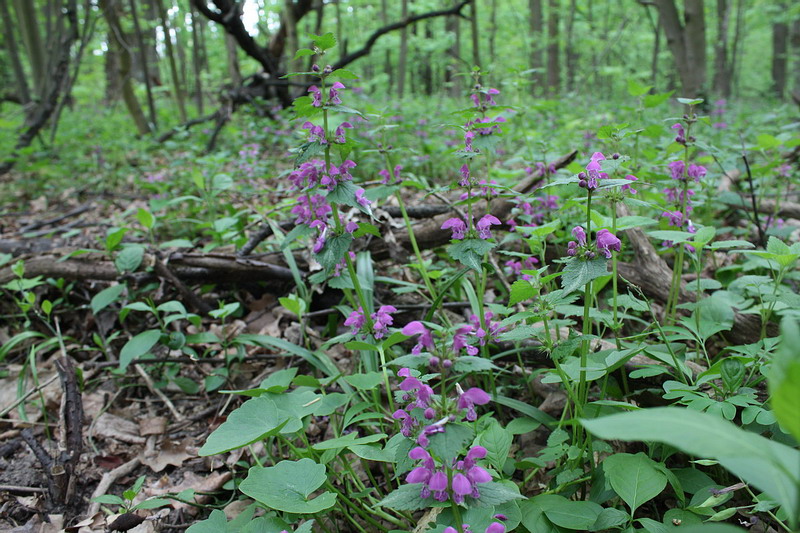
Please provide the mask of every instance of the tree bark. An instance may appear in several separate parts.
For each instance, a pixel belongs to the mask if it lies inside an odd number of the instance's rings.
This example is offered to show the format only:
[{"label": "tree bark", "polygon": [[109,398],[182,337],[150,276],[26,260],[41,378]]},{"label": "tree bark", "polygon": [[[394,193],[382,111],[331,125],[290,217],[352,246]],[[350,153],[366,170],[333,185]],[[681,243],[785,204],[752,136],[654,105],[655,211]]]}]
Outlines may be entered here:
[{"label": "tree bark", "polygon": [[706,80],[705,25],[703,7],[703,0],[684,0],[684,16],[685,26],[681,21],[674,0],[655,0],[659,10],[659,18],[667,38],[667,44],[673,56],[678,74],[680,78],[684,97],[693,98],[700,95]]},{"label": "tree bark", "polygon": [[[391,60],[391,52],[388,48],[385,52],[384,62],[384,66],[383,68],[384,72],[388,78],[388,87],[393,87],[393,74]],[[383,25],[388,25],[388,11],[387,0],[381,0],[381,21]]]},{"label": "tree bark", "polygon": [[18,21],[18,26],[25,47],[32,73],[34,91],[37,99],[41,99],[46,89],[47,68],[44,47],[39,28],[34,2],[29,0],[15,0],[14,5]]},{"label": "tree bark", "polygon": [[472,56],[473,66],[481,69],[479,30],[477,6],[478,0],[473,0],[471,4],[471,18]]},{"label": "tree bark", "polygon": [[157,115],[152,90],[152,82],[149,70],[145,39],[140,27],[136,5],[136,0],[129,0],[134,28],[137,41],[137,48],[139,57],[140,67],[142,70],[146,91],[146,95],[150,122],[152,129],[157,128]]},{"label": "tree bark", "polygon": [[[401,32],[400,45],[397,72],[397,90],[398,98],[402,99],[404,95],[406,74],[406,68],[408,48],[408,32],[407,27],[404,26]],[[408,0],[402,0],[401,5],[401,18],[405,20],[408,16]]]},{"label": "tree bark", "polygon": [[[771,64],[772,84],[772,89],[774,93],[779,99],[783,98],[785,92],[787,81],[787,65],[788,43],[789,28],[787,23],[783,22],[775,22],[772,27],[772,60]],[[783,5],[781,7],[785,8],[787,6]]]},{"label": "tree bark", "polygon": [[226,33],[224,37],[225,41],[227,59],[228,69],[228,73],[234,86],[238,86],[242,85],[242,77],[239,66],[238,57],[238,49],[236,39],[231,35]]},{"label": "tree bark", "polygon": [[728,36],[729,32],[731,9],[731,4],[729,0],[717,0],[717,40],[715,46],[715,63],[713,86],[714,92],[719,95],[725,97],[729,97],[731,90],[731,64],[728,51],[729,43]]},{"label": "tree bark", "polygon": [[297,22],[294,17],[293,0],[285,0],[283,12],[283,24],[286,28],[286,39],[288,51],[286,67],[288,72],[296,72],[300,70],[298,61],[293,60],[294,54],[299,48],[297,33]]},{"label": "tree bark", "polygon": [[13,26],[7,3],[0,0],[0,16],[3,20],[6,45],[14,74],[17,87],[19,102],[24,105],[30,101],[31,97],[24,71],[15,39]]},{"label": "tree bark", "polygon": [[793,21],[791,36],[791,45],[792,63],[791,67],[793,72],[793,94],[797,95],[797,97],[800,97],[800,17]]},{"label": "tree bark", "polygon": [[172,38],[168,21],[167,13],[162,0],[155,0],[158,9],[164,36],[164,41],[172,80],[174,96],[179,112],[181,122],[185,122],[187,118],[183,92],[181,87],[179,75]]},{"label": "tree bark", "polygon": [[574,90],[574,84],[575,74],[577,70],[577,65],[578,53],[574,41],[574,27],[575,15],[577,11],[577,0],[570,0],[570,8],[567,23],[566,48],[566,88],[568,92]]},{"label": "tree bark", "polygon": [[559,32],[560,0],[549,0],[548,7],[548,20],[547,25],[548,29],[547,42],[547,86],[550,94],[554,94],[559,91],[560,83],[560,51]]},{"label": "tree bark", "polygon": [[533,84],[533,94],[540,94],[540,90],[544,85],[545,79],[544,74],[543,47],[542,48],[544,26],[543,17],[542,0],[529,0],[529,29],[531,40],[530,51],[530,68],[532,72],[531,77]]},{"label": "tree bark", "polygon": [[123,99],[140,135],[150,134],[150,127],[135,94],[131,74],[131,58],[128,45],[124,40],[117,9],[117,0],[100,0],[100,7],[109,27],[109,43],[116,58],[116,65]]}]

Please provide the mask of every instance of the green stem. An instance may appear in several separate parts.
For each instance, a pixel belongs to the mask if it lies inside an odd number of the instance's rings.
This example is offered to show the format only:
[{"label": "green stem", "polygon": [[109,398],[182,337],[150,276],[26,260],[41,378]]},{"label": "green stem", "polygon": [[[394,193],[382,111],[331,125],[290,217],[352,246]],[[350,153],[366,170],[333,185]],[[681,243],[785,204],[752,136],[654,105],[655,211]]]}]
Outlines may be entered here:
[{"label": "green stem", "polygon": [[418,245],[415,236],[414,232],[401,195],[398,190],[395,194],[409,237],[410,242],[419,266],[420,273],[429,292],[430,297],[433,301],[437,298],[437,294],[430,279]]}]

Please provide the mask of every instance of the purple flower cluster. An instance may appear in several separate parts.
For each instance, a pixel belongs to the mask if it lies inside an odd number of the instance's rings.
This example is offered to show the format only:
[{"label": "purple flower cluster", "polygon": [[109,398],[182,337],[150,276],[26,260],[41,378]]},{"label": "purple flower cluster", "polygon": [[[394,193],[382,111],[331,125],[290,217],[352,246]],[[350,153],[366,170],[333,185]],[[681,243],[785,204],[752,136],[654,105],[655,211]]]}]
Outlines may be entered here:
[{"label": "purple flower cluster", "polygon": [[598,179],[608,179],[608,174],[602,171],[600,161],[607,159],[601,152],[595,152],[591,157],[590,163],[585,168],[586,171],[578,174],[579,182],[579,187],[592,191],[598,187]]},{"label": "purple flower cluster", "polygon": [[[376,340],[383,338],[388,331],[388,327],[393,324],[393,318],[391,314],[397,312],[396,308],[390,305],[383,305],[376,312],[371,314],[373,325],[372,334]],[[351,327],[351,334],[355,335],[361,332],[366,322],[365,314],[361,306],[356,310],[351,312],[343,325]],[[362,337],[367,337],[365,332]]]},{"label": "purple flower cluster", "polygon": [[[596,255],[594,249],[587,244],[587,237],[584,228],[580,226],[575,226],[572,231],[573,237],[577,240],[568,242],[568,246],[567,255],[575,257],[581,257],[587,259],[594,259]],[[621,241],[607,229],[602,229],[597,232],[595,246],[597,252],[601,253],[607,258],[612,258],[612,251],[621,251]]]},{"label": "purple flower cluster", "polygon": [[463,460],[455,462],[452,469],[452,477],[450,481],[445,469],[441,466],[437,466],[432,456],[422,447],[416,447],[409,452],[409,458],[421,461],[420,465],[412,470],[406,477],[406,482],[414,484],[421,484],[420,497],[424,499],[432,496],[435,500],[443,502],[450,499],[457,504],[463,503],[466,495],[476,499],[480,498],[479,484],[489,482],[493,479],[488,472],[477,464],[476,460],[484,458],[488,452],[483,446],[473,446],[467,453]]},{"label": "purple flower cluster", "polygon": [[[484,533],[505,533],[505,527],[502,523],[498,522],[494,522],[486,528]],[[463,524],[460,532],[456,530],[456,528],[449,526],[444,529],[442,533],[473,533],[468,524]],[[495,518],[497,518],[504,515],[496,515]]]},{"label": "purple flower cluster", "polygon": [[672,179],[680,181],[684,181],[691,177],[695,182],[699,182],[701,178],[705,177],[707,170],[705,167],[691,163],[687,169],[685,163],[683,160],[677,160],[669,163],[668,166]]},{"label": "purple flower cluster", "polygon": [[484,320],[486,324],[486,330],[481,326],[480,319],[476,314],[472,314],[469,319],[471,329],[468,335],[473,335],[477,338],[480,345],[483,346],[490,342],[494,341],[505,329],[500,323],[492,320],[494,314],[490,311],[486,311],[484,314]]},{"label": "purple flower cluster", "polygon": [[[339,90],[346,88],[341,82],[335,82],[331,87],[329,91],[329,96],[328,105],[340,105],[342,102],[338,94]],[[310,86],[307,91],[312,94],[312,105],[315,107],[322,107],[323,105],[321,89],[315,85]]]},{"label": "purple flower cluster", "polygon": [[558,203],[559,197],[555,195],[545,195],[543,196],[534,198],[532,202],[522,199],[516,199],[517,205],[514,209],[514,216],[520,216],[525,221],[522,225],[514,218],[510,219],[507,223],[513,232],[518,227],[535,227],[543,223],[547,215],[559,209]]},{"label": "purple flower cluster", "polygon": [[512,259],[505,262],[505,266],[508,267],[508,273],[517,276],[521,276],[521,279],[529,281],[534,280],[533,276],[526,274],[522,274],[522,270],[533,270],[539,261],[536,257],[531,256],[521,261],[519,261]]},{"label": "purple flower cluster", "polygon": [[[491,230],[491,226],[503,224],[498,218],[490,214],[486,214],[476,224],[476,228],[478,237],[485,240],[492,238]],[[441,229],[449,229],[453,232],[451,238],[455,240],[460,240],[465,238],[467,230],[467,225],[461,218],[455,217],[447,220],[442,224]]]},{"label": "purple flower cluster", "polygon": [[434,344],[432,336],[429,330],[419,321],[412,321],[405,326],[401,331],[403,335],[411,336],[415,336],[419,335],[419,340],[410,353],[417,355],[421,353],[423,348],[430,352],[434,351]]},{"label": "purple flower cluster", "polygon": [[403,168],[403,166],[398,164],[394,167],[393,172],[393,176],[389,174],[389,170],[385,169],[378,172],[381,177],[381,183],[385,185],[389,185],[392,181],[392,177],[394,179],[394,183],[400,183],[401,179],[400,175]]}]

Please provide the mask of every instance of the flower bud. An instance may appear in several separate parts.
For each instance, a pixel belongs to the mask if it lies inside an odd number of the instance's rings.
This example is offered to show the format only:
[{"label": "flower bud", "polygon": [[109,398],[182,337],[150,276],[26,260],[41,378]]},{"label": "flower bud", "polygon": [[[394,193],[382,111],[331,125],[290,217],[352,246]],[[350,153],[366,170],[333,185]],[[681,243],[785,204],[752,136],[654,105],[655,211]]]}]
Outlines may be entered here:
[{"label": "flower bud", "polygon": [[446,359],[442,362],[442,366],[446,369],[447,369],[451,368],[452,364],[453,364],[451,360],[447,359]]},{"label": "flower bud", "polygon": [[578,183],[579,187],[584,188],[588,187],[587,186],[587,182],[585,179],[581,179]]},{"label": "flower bud", "polygon": [[315,64],[313,64],[311,68],[312,71],[316,73],[320,72],[320,68],[319,65]]},{"label": "flower bud", "polygon": [[428,361],[428,363],[429,367],[434,368],[438,367],[440,361],[438,357],[434,356],[432,356]]},{"label": "flower bud", "polygon": [[614,153],[612,156],[612,159],[616,160],[620,158],[622,156],[618,153]]}]

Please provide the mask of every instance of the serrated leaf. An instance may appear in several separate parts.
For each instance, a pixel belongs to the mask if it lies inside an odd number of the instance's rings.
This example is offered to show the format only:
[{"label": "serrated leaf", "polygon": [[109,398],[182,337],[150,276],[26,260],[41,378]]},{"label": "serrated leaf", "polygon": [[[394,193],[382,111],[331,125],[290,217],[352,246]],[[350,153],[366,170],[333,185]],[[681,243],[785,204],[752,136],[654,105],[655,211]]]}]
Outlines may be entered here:
[{"label": "serrated leaf", "polygon": [[564,293],[567,294],[584,287],[588,282],[608,274],[607,263],[607,259],[603,258],[597,258],[590,260],[583,260],[579,258],[570,258],[562,272],[562,276],[561,280]]},{"label": "serrated leaf", "polygon": [[405,484],[390,493],[378,503],[379,506],[386,507],[400,511],[413,511],[423,509],[431,506],[432,498],[421,498],[420,494],[423,484]]},{"label": "serrated leaf", "polygon": [[302,145],[299,149],[299,153],[295,161],[295,166],[298,166],[324,151],[325,147],[326,146],[317,141],[309,142]]},{"label": "serrated leaf", "polygon": [[350,80],[359,79],[359,76],[352,72],[348,70],[344,69],[335,69],[332,73],[328,75],[328,79],[334,78],[345,79]]},{"label": "serrated leaf", "polygon": [[493,370],[498,368],[491,360],[475,356],[463,356],[458,358],[457,358],[453,366],[454,371],[460,373],[478,372],[488,370]]},{"label": "serrated leaf", "polygon": [[537,289],[532,286],[530,282],[521,279],[512,283],[509,298],[509,306],[512,306],[523,301],[527,300],[536,296],[538,292]]},{"label": "serrated leaf", "polygon": [[524,499],[515,485],[511,484],[513,488],[503,483],[495,482],[488,482],[486,483],[481,483],[477,485],[480,494],[480,498],[476,500],[471,498],[467,498],[475,505],[479,507],[495,506],[512,501],[516,499]]},{"label": "serrated leaf", "polygon": [[332,270],[344,257],[350,248],[353,238],[350,234],[344,233],[344,234],[336,236],[327,240],[322,250],[316,256],[317,261],[327,270]]},{"label": "serrated leaf", "polygon": [[502,471],[509,453],[512,442],[512,434],[508,430],[503,428],[497,421],[493,421],[488,428],[481,433],[480,439],[480,443],[487,451],[487,459],[492,466],[498,471]]},{"label": "serrated leaf", "polygon": [[319,36],[313,34],[309,34],[309,36],[313,41],[315,46],[324,51],[332,48],[336,45],[337,41],[332,32],[328,32],[323,35]]},{"label": "serrated leaf", "polygon": [[494,247],[494,244],[482,239],[469,239],[457,242],[448,247],[448,253],[451,258],[462,263],[465,266],[477,271],[481,271],[481,262],[485,254]]},{"label": "serrated leaf", "polygon": [[444,462],[448,463],[453,459],[459,455],[466,446],[474,437],[474,432],[470,427],[459,424],[448,424],[445,431],[431,435],[429,439],[430,441],[428,448],[430,452]]}]

